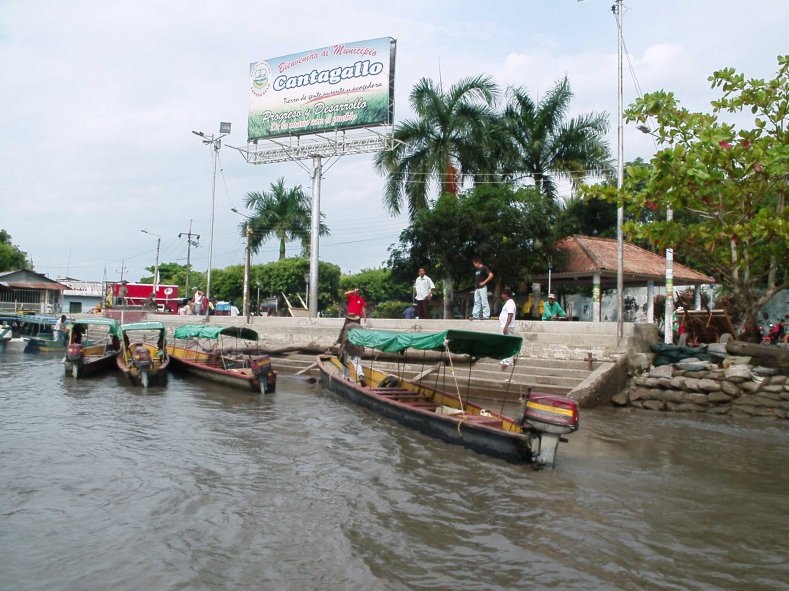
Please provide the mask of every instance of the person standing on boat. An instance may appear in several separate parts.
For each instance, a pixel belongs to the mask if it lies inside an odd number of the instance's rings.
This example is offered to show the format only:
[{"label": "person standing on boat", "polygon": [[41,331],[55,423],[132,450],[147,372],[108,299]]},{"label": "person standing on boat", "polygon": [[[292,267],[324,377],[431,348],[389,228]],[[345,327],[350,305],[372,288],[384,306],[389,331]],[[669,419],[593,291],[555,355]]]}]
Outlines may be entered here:
[{"label": "person standing on boat", "polygon": [[[499,323],[503,335],[512,335],[515,331],[516,304],[512,298],[512,293],[509,288],[505,288],[501,293],[501,297],[504,302],[499,317]],[[503,367],[512,366],[514,363],[514,358],[510,357],[501,360],[499,364]]]},{"label": "person standing on boat", "polygon": [[53,329],[54,342],[60,342],[65,340],[64,337],[66,333],[66,321],[67,317],[63,314],[56,322]]},{"label": "person standing on boat", "polygon": [[552,292],[548,297],[548,301],[544,305],[542,317],[542,320],[554,320],[566,318],[566,314],[559,303],[555,301],[555,296]]},{"label": "person standing on boat", "polygon": [[490,310],[488,300],[487,285],[494,277],[493,273],[484,265],[479,257],[473,258],[473,265],[475,269],[474,294],[474,302],[471,320],[479,318],[485,320],[490,319]]},{"label": "person standing on boat", "polygon": [[344,292],[346,299],[346,307],[345,320],[335,344],[343,344],[349,323],[354,322],[359,322],[366,317],[366,303],[358,288]]},{"label": "person standing on boat", "polygon": [[366,385],[363,370],[361,363],[361,356],[364,351],[363,347],[352,343],[348,341],[349,332],[354,329],[361,329],[362,327],[358,320],[348,320],[344,326],[344,333],[340,345],[339,359],[341,360],[343,367],[343,376],[347,379],[351,379],[350,374],[350,366],[353,365],[355,371],[356,379],[362,386]]},{"label": "person standing on boat", "polygon": [[426,275],[426,271],[424,267],[418,268],[418,276],[413,287],[416,303],[416,317],[422,319],[430,319],[429,308],[429,304],[432,297],[435,286],[432,280]]}]

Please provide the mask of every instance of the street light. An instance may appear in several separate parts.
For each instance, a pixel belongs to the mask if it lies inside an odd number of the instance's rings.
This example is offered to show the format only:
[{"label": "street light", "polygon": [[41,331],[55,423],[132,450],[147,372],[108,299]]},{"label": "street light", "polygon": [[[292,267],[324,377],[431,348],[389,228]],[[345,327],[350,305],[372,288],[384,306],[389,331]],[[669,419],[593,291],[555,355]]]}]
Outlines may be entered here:
[{"label": "street light", "polygon": [[[211,145],[213,148],[212,152],[213,170],[212,197],[211,206],[210,229],[209,242],[208,265],[205,297],[207,302],[210,302],[211,277],[212,269],[213,234],[214,228],[215,206],[216,170],[219,151],[221,148],[221,138],[230,133],[231,124],[226,122],[221,122],[219,135],[216,137],[212,134],[206,134],[200,131],[192,131],[192,133],[202,138],[202,142],[206,145]],[[210,306],[206,304],[205,314],[208,318]]]},{"label": "street light", "polygon": [[161,237],[145,229],[142,229],[141,232],[157,237],[156,261],[155,265],[153,281],[153,290],[154,298],[156,298],[158,290],[158,278],[159,258]]},{"label": "street light", "polygon": [[[669,344],[673,344],[673,248],[667,247],[665,252],[666,266],[665,279],[666,293],[664,323],[664,343]],[[640,131],[655,138],[654,131],[644,124],[641,124],[635,127]],[[673,210],[669,204],[666,211],[666,222],[673,222]]]},{"label": "street light", "polygon": [[243,288],[243,314],[246,318],[246,322],[250,323],[250,311],[249,298],[250,276],[251,252],[250,244],[252,232],[250,223],[251,217],[242,213],[235,208],[231,208],[231,211],[247,219],[245,226],[246,245],[245,252],[245,262]]}]

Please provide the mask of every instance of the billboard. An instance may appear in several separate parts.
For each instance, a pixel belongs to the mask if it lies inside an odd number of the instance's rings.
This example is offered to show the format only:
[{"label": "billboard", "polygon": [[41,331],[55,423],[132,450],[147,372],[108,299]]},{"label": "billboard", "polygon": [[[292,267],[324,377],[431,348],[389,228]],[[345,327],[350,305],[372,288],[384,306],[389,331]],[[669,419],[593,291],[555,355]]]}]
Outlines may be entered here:
[{"label": "billboard", "polygon": [[253,140],[292,135],[306,135],[331,130],[383,125],[393,123],[395,40],[387,37],[364,41],[333,45],[304,52],[251,63],[249,69],[250,100],[248,122],[248,140]]}]

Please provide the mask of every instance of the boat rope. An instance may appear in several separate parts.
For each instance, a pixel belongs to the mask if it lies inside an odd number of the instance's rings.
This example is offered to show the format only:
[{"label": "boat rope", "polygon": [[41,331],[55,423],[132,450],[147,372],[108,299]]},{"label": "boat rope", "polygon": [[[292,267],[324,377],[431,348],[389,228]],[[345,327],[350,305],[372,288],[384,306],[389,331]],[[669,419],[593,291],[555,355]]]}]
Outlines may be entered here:
[{"label": "boat rope", "polygon": [[463,401],[460,393],[460,389],[450,351],[449,350],[448,343],[446,340],[444,343],[445,351],[449,360],[449,364],[451,373],[453,378],[458,399],[460,405],[460,409],[463,413],[463,416],[459,422],[457,428],[459,433],[461,431],[461,427],[463,423],[466,419],[466,415]]}]

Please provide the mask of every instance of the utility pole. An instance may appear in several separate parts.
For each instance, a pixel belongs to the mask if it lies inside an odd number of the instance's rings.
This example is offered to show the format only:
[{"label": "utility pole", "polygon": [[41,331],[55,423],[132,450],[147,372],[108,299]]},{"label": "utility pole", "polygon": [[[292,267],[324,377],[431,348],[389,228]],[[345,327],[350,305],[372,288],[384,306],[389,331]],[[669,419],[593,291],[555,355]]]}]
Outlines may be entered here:
[{"label": "utility pole", "polygon": [[[613,8],[616,13],[617,24],[618,72],[617,151],[617,189],[621,192],[623,185],[623,85],[622,77],[623,73],[622,5],[622,0],[617,0]],[[618,344],[623,340],[623,316],[624,312],[623,275],[623,222],[624,212],[621,197],[617,209],[617,222],[616,226],[617,244],[617,332]]]},{"label": "utility pole", "polygon": [[251,246],[250,248],[252,232],[249,218],[246,223],[246,241],[245,264],[243,290],[243,313],[246,318],[246,323],[250,324],[250,304],[249,300],[250,290],[250,277],[251,255]]},{"label": "utility pole", "polygon": [[185,288],[186,292],[185,296],[189,298],[189,289],[191,265],[190,260],[191,245],[197,247],[198,243],[192,240],[193,236],[197,240],[201,239],[199,234],[192,234],[192,219],[190,219],[189,231],[186,233],[179,233],[178,236],[179,240],[183,236],[187,236],[187,264]]}]

